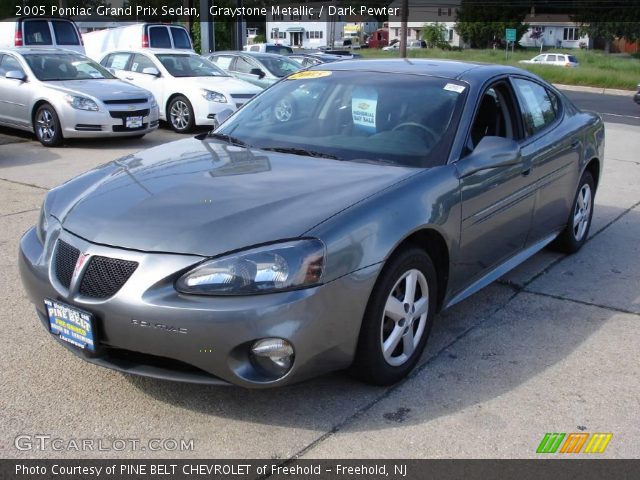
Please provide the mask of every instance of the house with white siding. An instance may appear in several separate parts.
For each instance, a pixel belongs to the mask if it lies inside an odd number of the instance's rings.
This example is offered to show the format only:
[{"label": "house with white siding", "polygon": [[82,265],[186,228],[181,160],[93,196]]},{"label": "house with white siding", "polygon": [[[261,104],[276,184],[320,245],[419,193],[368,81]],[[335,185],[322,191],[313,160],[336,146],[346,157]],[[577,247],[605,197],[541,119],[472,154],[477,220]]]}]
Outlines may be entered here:
[{"label": "house with white siding", "polygon": [[[409,0],[409,10],[407,26],[407,35],[408,39],[422,39],[422,31],[425,25],[433,25],[437,23],[445,27],[445,32],[444,39],[451,47],[463,47],[464,43],[462,39],[455,30],[457,15],[457,9],[460,8],[461,0]],[[401,21],[400,16],[393,16],[389,15],[389,43],[400,39]],[[397,9],[399,14],[402,0],[395,0],[390,6]]]},{"label": "house with white siding", "polygon": [[[285,14],[274,15],[272,11],[268,12],[266,20],[266,35],[267,41],[307,49],[314,49],[322,46],[341,45],[345,36],[353,35],[354,30],[360,31],[366,36],[378,29],[378,21],[372,17],[362,17],[334,16],[329,22],[329,6],[336,6],[331,2],[314,2],[303,4],[313,10],[310,14],[303,15]],[[320,15],[321,7],[324,7]]]},{"label": "house with white siding", "polygon": [[523,36],[520,40],[520,45],[524,47],[553,48],[566,48],[570,49],[579,48],[592,48],[592,42],[588,35],[581,35],[579,25],[571,20],[570,16],[566,14],[536,14],[533,8],[531,12],[525,18],[524,23],[529,24],[530,28]]}]

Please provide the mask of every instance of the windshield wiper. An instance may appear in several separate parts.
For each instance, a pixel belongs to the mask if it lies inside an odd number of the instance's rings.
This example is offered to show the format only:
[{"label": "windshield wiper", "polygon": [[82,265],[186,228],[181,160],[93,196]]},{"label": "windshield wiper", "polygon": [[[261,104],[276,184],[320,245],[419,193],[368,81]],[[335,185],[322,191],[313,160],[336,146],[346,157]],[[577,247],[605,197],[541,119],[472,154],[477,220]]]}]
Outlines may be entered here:
[{"label": "windshield wiper", "polygon": [[338,157],[334,155],[316,151],[293,147],[265,147],[260,150],[279,152],[277,153],[285,153],[306,156],[318,158],[338,159]]},{"label": "windshield wiper", "polygon": [[197,135],[196,138],[200,140],[209,137],[219,139],[227,142],[231,145],[238,146],[248,146],[245,142],[235,137],[223,133],[207,132],[209,133]]}]

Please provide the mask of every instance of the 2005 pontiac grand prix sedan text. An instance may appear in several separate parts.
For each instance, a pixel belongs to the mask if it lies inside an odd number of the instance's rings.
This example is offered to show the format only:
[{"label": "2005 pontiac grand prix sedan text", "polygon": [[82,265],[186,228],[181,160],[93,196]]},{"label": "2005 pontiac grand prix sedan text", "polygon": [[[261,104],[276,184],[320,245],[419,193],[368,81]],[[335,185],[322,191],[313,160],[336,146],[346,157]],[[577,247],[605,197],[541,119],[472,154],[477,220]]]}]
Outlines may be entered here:
[{"label": "2005 pontiac grand prix sedan text", "polygon": [[553,87],[527,72],[509,67],[452,62],[446,61],[340,61],[296,73],[254,98],[213,132],[146,150],[92,170],[48,192],[39,221],[21,240],[20,263],[23,282],[44,326],[72,352],[93,363],[136,374],[201,383],[232,383],[248,387],[280,386],[331,370],[349,368],[358,378],[377,384],[395,383],[410,371],[423,351],[436,312],[463,300],[550,243],[567,252],[577,251],[587,239],[603,159],[604,127],[598,115],[580,111]]}]

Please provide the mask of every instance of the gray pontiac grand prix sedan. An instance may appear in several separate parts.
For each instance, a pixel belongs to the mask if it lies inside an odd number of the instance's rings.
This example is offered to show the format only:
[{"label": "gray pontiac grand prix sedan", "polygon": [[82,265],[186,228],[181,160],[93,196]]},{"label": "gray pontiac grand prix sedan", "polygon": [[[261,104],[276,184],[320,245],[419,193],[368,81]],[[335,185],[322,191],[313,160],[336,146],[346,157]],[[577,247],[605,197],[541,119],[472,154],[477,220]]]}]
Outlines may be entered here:
[{"label": "gray pontiac grand prix sedan", "polygon": [[562,93],[530,73],[510,67],[427,60],[339,61],[292,74],[251,100],[213,132],[148,149],[94,169],[48,192],[38,224],[23,236],[20,248],[20,268],[24,284],[44,327],[70,351],[92,363],[135,374],[181,381],[261,387],[281,386],[332,370],[349,369],[359,379],[382,385],[399,381],[414,367],[424,348],[437,312],[465,299],[549,244],[566,252],[576,252],[587,239],[603,160],[604,126],[598,115],[578,110]]}]

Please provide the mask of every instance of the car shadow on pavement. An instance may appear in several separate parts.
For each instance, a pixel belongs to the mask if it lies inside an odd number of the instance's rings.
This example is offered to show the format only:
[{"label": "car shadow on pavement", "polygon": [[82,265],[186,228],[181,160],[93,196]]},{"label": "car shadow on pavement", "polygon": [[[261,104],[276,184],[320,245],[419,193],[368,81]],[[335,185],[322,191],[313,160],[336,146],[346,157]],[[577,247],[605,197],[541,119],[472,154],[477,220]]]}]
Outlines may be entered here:
[{"label": "car shadow on pavement", "polygon": [[[330,374],[295,385],[272,390],[248,390],[235,387],[219,387],[174,383],[130,376],[125,376],[129,382],[156,400],[206,415],[268,425],[290,426],[321,431],[334,431],[348,424],[350,430],[374,430],[427,422],[472,406],[480,408],[487,402],[507,394],[539,376],[552,383],[566,379],[561,372],[565,364],[572,364],[590,353],[588,347],[579,348],[619,313],[572,299],[570,291],[559,297],[499,283],[495,283],[438,316],[427,348],[418,367],[406,381],[389,388],[366,386],[343,373]],[[608,269],[607,259],[591,255],[602,248],[597,244],[598,236],[608,234],[605,228],[575,256],[559,257],[548,272],[548,255],[540,254],[530,260],[534,264],[541,257],[538,282],[545,282],[544,275],[560,275],[555,269],[569,262],[589,263],[591,270]],[[601,205],[596,212],[608,218],[617,218],[625,210]],[[640,226],[640,215],[633,211],[621,217],[627,222]],[[392,396],[394,408],[387,408],[385,400]],[[602,285],[592,284],[585,288],[602,289]],[[541,391],[535,394],[543,398],[549,392]],[[628,267],[638,272],[636,261]],[[625,361],[603,358],[604,362]],[[488,418],[499,413],[487,411]]]}]

